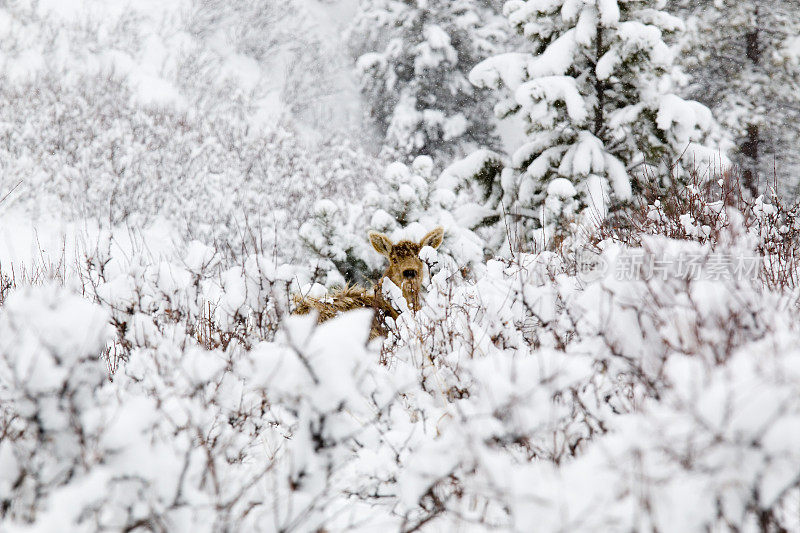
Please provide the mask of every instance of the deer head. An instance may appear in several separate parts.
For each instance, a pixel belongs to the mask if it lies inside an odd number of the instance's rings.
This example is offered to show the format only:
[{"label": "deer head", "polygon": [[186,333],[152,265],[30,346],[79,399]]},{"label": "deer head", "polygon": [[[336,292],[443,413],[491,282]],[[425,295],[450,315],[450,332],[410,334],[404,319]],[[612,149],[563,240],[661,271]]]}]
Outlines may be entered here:
[{"label": "deer head", "polygon": [[418,243],[411,241],[403,240],[393,244],[391,239],[384,234],[373,231],[369,232],[369,240],[377,252],[389,259],[389,265],[383,276],[389,279],[402,290],[403,295],[411,308],[415,310],[419,310],[419,294],[424,275],[423,264],[419,256],[420,250],[427,245],[437,249],[442,242],[444,232],[443,228],[439,227],[426,234]]}]

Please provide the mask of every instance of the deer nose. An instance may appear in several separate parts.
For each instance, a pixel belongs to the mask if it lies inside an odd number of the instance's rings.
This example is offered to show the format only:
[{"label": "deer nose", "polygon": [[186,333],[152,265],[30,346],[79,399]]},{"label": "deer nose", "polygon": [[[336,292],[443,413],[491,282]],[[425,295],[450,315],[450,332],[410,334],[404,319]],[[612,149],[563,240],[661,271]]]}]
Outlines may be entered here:
[{"label": "deer nose", "polygon": [[404,270],[403,273],[404,278],[410,279],[414,279],[415,278],[417,274],[416,270],[410,269],[406,270]]}]

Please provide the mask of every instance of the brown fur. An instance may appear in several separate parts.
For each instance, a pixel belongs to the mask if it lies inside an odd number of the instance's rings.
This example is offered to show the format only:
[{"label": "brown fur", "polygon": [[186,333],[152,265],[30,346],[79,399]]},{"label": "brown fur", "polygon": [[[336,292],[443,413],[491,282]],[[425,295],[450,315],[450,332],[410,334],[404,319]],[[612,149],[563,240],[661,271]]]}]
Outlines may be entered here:
[{"label": "brown fur", "polygon": [[298,294],[293,295],[295,306],[294,314],[302,315],[307,314],[314,310],[318,311],[318,324],[336,317],[341,313],[355,309],[370,308],[374,310],[374,316],[370,334],[370,339],[385,335],[384,319],[388,316],[395,318],[399,315],[382,297],[376,297],[373,289],[369,289],[359,286],[349,286],[343,289],[333,291],[322,299],[308,296],[304,297]]},{"label": "brown fur", "polygon": [[419,295],[424,274],[423,264],[419,257],[420,250],[425,246],[439,247],[443,238],[443,228],[437,228],[430,232],[418,243],[405,240],[394,244],[386,235],[375,232],[369,232],[370,241],[377,252],[389,259],[389,265],[375,290],[357,286],[349,286],[329,294],[323,299],[294,294],[295,314],[309,314],[313,309],[319,313],[318,322],[323,322],[331,319],[343,312],[360,308],[372,308],[375,312],[370,339],[386,334],[384,323],[386,317],[396,318],[399,313],[383,298],[381,288],[384,279],[389,279],[400,288],[410,308],[415,311],[419,309]]}]

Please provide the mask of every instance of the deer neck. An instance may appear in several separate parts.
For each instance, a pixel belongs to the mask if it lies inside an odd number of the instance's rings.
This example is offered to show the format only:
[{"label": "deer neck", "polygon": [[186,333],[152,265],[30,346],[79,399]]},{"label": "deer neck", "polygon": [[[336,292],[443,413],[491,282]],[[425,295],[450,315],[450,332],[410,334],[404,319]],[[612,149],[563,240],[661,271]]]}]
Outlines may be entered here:
[{"label": "deer neck", "polygon": [[[415,288],[414,284],[409,281],[401,283],[399,287],[410,309],[416,312],[419,308],[419,290]],[[380,281],[379,286],[379,297],[390,307],[391,307],[383,294],[383,283],[387,280],[396,285],[389,276],[390,269],[387,269]]]}]

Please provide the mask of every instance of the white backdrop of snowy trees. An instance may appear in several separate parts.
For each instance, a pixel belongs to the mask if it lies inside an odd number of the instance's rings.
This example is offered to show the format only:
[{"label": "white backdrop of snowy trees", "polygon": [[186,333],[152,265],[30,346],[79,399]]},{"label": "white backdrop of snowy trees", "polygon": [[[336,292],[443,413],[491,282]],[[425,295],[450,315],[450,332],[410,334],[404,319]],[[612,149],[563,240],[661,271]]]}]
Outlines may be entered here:
[{"label": "white backdrop of snowy trees", "polygon": [[797,37],[800,30],[800,3],[793,0],[779,0],[764,2],[743,1],[731,2],[723,0],[695,2],[671,0],[667,7],[687,20],[688,28],[679,61],[689,75],[689,82],[684,93],[708,106],[735,144],[730,156],[742,169],[744,185],[754,191],[762,191],[777,178],[778,184],[788,195],[796,195],[800,168],[796,147],[800,139],[800,106],[797,101],[800,90],[800,42]]},{"label": "white backdrop of snowy trees", "polygon": [[498,52],[508,39],[508,33],[494,5],[484,0],[368,0],[360,2],[359,13],[350,31],[351,46],[355,55],[366,107],[383,138],[382,145],[387,156],[408,164],[418,155],[432,156],[439,167],[471,146],[497,146],[498,141],[487,92],[471,85],[467,78],[470,69],[483,59]]}]

